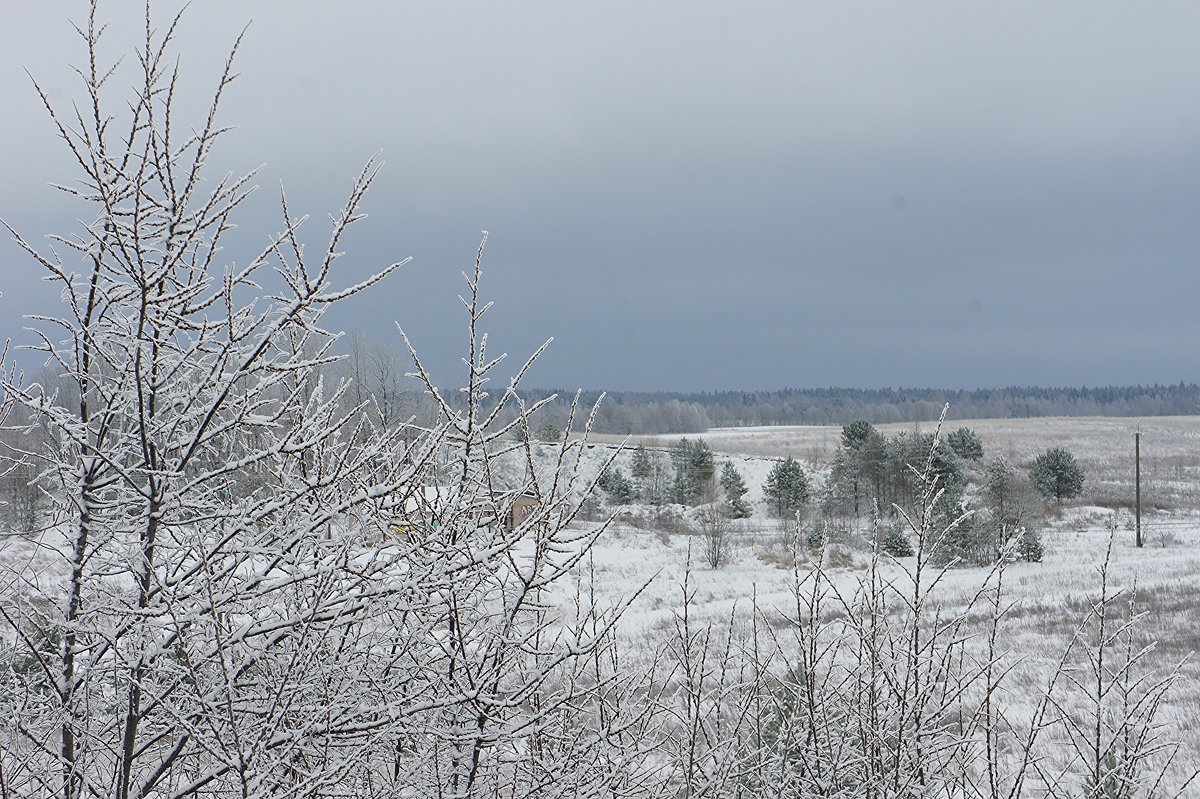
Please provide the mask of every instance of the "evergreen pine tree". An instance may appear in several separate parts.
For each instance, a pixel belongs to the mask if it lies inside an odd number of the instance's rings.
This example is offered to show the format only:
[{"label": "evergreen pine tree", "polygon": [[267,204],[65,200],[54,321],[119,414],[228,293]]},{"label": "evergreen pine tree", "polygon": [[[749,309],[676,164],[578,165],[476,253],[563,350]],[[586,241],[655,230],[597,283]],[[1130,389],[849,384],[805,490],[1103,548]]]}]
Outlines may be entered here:
[{"label": "evergreen pine tree", "polygon": [[686,438],[682,438],[672,451],[671,458],[676,473],[671,492],[675,501],[687,505],[694,505],[698,503],[710,484],[715,471],[715,467],[712,450],[703,440],[690,441]]},{"label": "evergreen pine tree", "polygon": [[904,532],[902,522],[898,521],[888,525],[879,544],[880,550],[891,557],[900,558],[913,556],[915,552],[912,543]]},{"label": "evergreen pine tree", "polygon": [[947,435],[945,440],[950,449],[964,460],[977,461],[982,460],[984,453],[982,442],[978,434],[969,427],[961,427]]},{"label": "evergreen pine tree", "polygon": [[842,426],[842,446],[849,450],[858,450],[865,446],[871,439],[880,437],[877,431],[867,420],[857,420]]},{"label": "evergreen pine tree", "polygon": [[1036,528],[1026,527],[1021,531],[1016,553],[1018,559],[1029,562],[1041,562],[1044,553],[1044,549],[1040,534]]},{"label": "evergreen pine tree", "polygon": [[764,489],[764,494],[773,504],[778,516],[787,517],[808,503],[810,492],[809,481],[801,466],[795,459],[789,457],[785,460],[778,462],[769,473]]},{"label": "evergreen pine tree", "polygon": [[644,480],[650,476],[652,472],[652,466],[649,454],[643,445],[639,444],[633,452],[631,469],[631,473],[634,478],[638,480]]},{"label": "evergreen pine tree", "polygon": [[671,453],[671,458],[675,473],[670,492],[672,500],[681,504],[692,504],[699,493],[695,489],[695,479],[690,470],[691,456],[691,441],[685,437],[676,444]]},{"label": "evergreen pine tree", "polygon": [[1082,468],[1072,454],[1063,448],[1052,448],[1037,457],[1030,469],[1030,475],[1034,485],[1040,493],[1048,499],[1054,499],[1060,503],[1065,499],[1076,497],[1083,493],[1084,475]]},{"label": "evergreen pine tree", "polygon": [[721,487],[724,492],[727,510],[730,518],[748,518],[751,514],[751,508],[743,497],[748,491],[743,478],[731,461],[726,461],[723,465],[720,480]]},{"label": "evergreen pine tree", "polygon": [[633,484],[618,467],[614,467],[605,471],[597,481],[597,485],[604,490],[613,505],[627,505],[634,501],[635,493]]},{"label": "evergreen pine tree", "polygon": [[690,455],[690,469],[698,485],[699,493],[703,493],[703,489],[711,482],[715,474],[715,464],[714,457],[711,447],[702,439],[697,439],[692,445]]},{"label": "evergreen pine tree", "polygon": [[538,427],[534,434],[536,440],[547,442],[558,442],[561,438],[562,430],[556,425],[550,422],[545,422]]},{"label": "evergreen pine tree", "polygon": [[842,426],[842,445],[837,452],[830,484],[833,498],[856,516],[869,509],[874,501],[886,507],[889,503],[883,495],[884,487],[888,480],[886,447],[887,441],[872,425],[862,419]]},{"label": "evergreen pine tree", "polygon": [[643,501],[655,504],[658,499],[655,495],[654,482],[651,478],[655,470],[649,453],[643,445],[639,444],[635,449],[632,456],[631,473],[634,480],[637,497]]}]

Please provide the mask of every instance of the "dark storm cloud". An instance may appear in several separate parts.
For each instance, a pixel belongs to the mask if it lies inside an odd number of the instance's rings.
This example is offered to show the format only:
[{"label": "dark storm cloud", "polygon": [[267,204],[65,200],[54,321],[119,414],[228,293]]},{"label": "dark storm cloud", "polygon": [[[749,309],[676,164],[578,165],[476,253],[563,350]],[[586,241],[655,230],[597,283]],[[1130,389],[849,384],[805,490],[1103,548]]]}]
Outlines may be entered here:
[{"label": "dark storm cloud", "polygon": [[[337,206],[357,168],[378,148],[389,163],[367,205],[372,216],[350,241],[346,280],[408,254],[415,263],[339,322],[388,338],[395,318],[451,380],[456,356],[458,271],[469,265],[481,227],[493,232],[488,257],[494,345],[522,353],[552,334],[557,341],[535,378],[542,383],[637,388],[1120,383],[1195,380],[1193,299],[1200,288],[1200,91],[1200,8],[1193,4],[1019,3],[985,7],[962,4],[592,4],[340,4],[207,1],[190,9],[180,40],[189,107],[199,113],[225,51],[247,17],[254,17],[224,117],[241,125],[221,155],[220,168],[247,169],[265,161],[263,192],[241,224],[245,242],[258,244],[275,225],[271,196],[280,179],[314,220]],[[21,70],[28,66],[60,101],[80,95],[62,64],[79,56],[58,4],[46,10],[29,5],[1,35],[3,216],[33,234],[65,228],[78,212],[43,186],[71,175]],[[46,295],[13,247],[0,250],[6,323]],[[124,4],[111,3],[114,45],[137,29]]]}]

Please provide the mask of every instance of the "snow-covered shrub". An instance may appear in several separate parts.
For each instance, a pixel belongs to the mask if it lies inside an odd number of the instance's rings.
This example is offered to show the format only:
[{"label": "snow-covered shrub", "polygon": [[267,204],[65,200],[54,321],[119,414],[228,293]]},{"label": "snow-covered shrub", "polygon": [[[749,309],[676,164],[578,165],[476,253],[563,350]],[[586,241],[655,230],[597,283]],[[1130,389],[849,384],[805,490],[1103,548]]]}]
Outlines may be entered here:
[{"label": "snow-covered shrub", "polygon": [[1030,562],[1041,562],[1044,555],[1044,546],[1042,542],[1040,531],[1035,527],[1026,527],[1020,531],[1015,551],[1016,557],[1020,560]]},{"label": "snow-covered shrub", "polygon": [[[4,376],[3,396],[49,432],[36,455],[52,485],[49,528],[33,557],[2,559],[4,656],[0,657],[0,792],[5,796],[221,797],[546,795],[549,774],[575,789],[597,792],[638,763],[638,746],[623,748],[643,708],[622,703],[643,681],[617,673],[610,652],[612,625],[621,613],[585,603],[551,621],[543,595],[577,566],[604,527],[575,527],[584,441],[563,435],[549,466],[535,465],[533,435],[539,403],[526,404],[518,385],[531,360],[489,398],[487,388],[505,359],[488,356],[479,289],[482,244],[467,280],[464,390],[449,403],[417,359],[433,423],[408,425],[350,402],[352,385],[334,373],[336,334],[322,326],[328,309],[371,289],[402,265],[402,260],[353,285],[338,283],[340,253],[378,169],[372,161],[359,174],[322,247],[304,247],[302,223],[281,197],[282,228],[263,249],[237,261],[223,248],[254,179],[206,174],[212,152],[230,129],[217,121],[223,96],[235,78],[231,53],[210,108],[193,127],[176,117],[175,21],[160,31],[147,20],[145,49],[110,74],[95,7],[81,31],[86,48],[84,112],[63,114],[49,101],[50,117],[83,173],[67,187],[83,207],[83,227],[45,252],[13,234],[65,301],[57,318],[37,320],[43,353],[68,390]],[[502,486],[501,473],[514,458],[530,466],[519,485]],[[130,77],[138,88],[111,111],[110,84],[126,85]],[[537,501],[519,520],[512,509],[523,493]],[[565,433],[589,426],[573,404]]]},{"label": "snow-covered shrub", "polygon": [[883,536],[880,540],[879,547],[881,552],[895,558],[906,558],[914,555],[915,551],[901,524],[893,523],[885,527]]}]

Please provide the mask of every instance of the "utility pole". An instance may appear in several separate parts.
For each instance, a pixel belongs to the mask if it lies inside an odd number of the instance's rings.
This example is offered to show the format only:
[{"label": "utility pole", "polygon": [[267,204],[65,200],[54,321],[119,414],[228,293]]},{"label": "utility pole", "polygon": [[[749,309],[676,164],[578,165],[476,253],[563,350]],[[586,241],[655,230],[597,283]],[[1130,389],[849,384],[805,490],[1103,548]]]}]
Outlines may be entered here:
[{"label": "utility pole", "polygon": [[1141,520],[1141,490],[1140,467],[1140,431],[1135,432],[1135,504],[1136,546],[1139,548],[1143,547]]}]

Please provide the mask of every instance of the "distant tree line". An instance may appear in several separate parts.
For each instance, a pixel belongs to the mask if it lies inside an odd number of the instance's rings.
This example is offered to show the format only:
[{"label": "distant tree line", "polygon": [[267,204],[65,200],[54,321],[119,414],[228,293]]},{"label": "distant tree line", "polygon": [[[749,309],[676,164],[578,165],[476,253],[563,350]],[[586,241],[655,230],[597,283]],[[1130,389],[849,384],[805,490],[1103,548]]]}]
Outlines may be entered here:
[{"label": "distant tree line", "polygon": [[[606,391],[592,426],[595,432],[614,434],[698,434],[715,427],[798,425],[843,425],[857,420],[873,424],[924,422],[937,418],[949,402],[953,419],[1026,418],[1049,416],[1164,416],[1200,414],[1200,384],[1177,383],[1172,385],[1085,387],[1011,387],[992,389],[958,390],[927,388],[854,389],[850,388],[788,388],[771,391],[725,391],[693,393]],[[413,368],[407,353],[395,345],[375,342],[356,329],[344,337],[338,349],[345,358],[330,370],[352,381],[352,388],[343,401],[360,407],[371,423],[388,428],[411,419],[429,425],[438,410],[416,382],[404,375]],[[531,431],[537,438],[552,439],[562,430],[577,390],[548,388],[522,391],[527,401],[556,396],[539,414],[539,429]],[[599,390],[580,391],[581,407],[590,408],[602,396]],[[442,394],[452,406],[458,401],[458,393],[447,386]],[[504,392],[498,392],[487,401],[496,402]]]},{"label": "distant tree line", "polygon": [[[992,389],[958,390],[927,388],[788,388],[771,391],[725,391],[692,393],[607,391],[594,419],[594,432],[616,434],[697,434],[714,427],[795,425],[841,425],[860,420],[873,424],[924,422],[938,417],[948,402],[954,419],[1023,418],[1050,416],[1162,416],[1200,414],[1200,385],[1181,383],[1171,385],[1086,387],[1011,387]],[[344,337],[338,350],[346,357],[333,369],[354,382],[346,401],[361,406],[369,420],[386,428],[413,418],[428,425],[437,411],[416,382],[404,376],[412,367],[406,351],[394,345],[377,342],[356,330]],[[532,432],[539,438],[550,438],[564,427],[576,390],[547,388],[523,391],[528,402],[552,395],[556,398],[539,412],[540,428]],[[581,406],[589,408],[602,396],[599,390],[580,391]],[[458,393],[447,386],[442,394],[452,406],[458,399]],[[497,392],[489,401],[498,401],[504,392]]]},{"label": "distant tree line", "polygon": [[[1019,418],[1050,416],[1164,416],[1200,414],[1200,385],[1182,383],[1170,385],[1057,388],[1051,387],[1012,387],[992,389],[960,390],[921,388],[850,389],[846,388],[790,389],[758,392],[732,391],[689,393],[607,391],[593,428],[599,432],[623,434],[698,433],[713,427],[804,424],[839,425],[862,419],[872,424],[927,421],[937,417],[948,402],[954,419]],[[575,391],[548,389],[530,395],[557,394],[559,398],[548,410],[563,416]],[[599,396],[599,392],[584,391],[583,402],[589,405]]]}]

